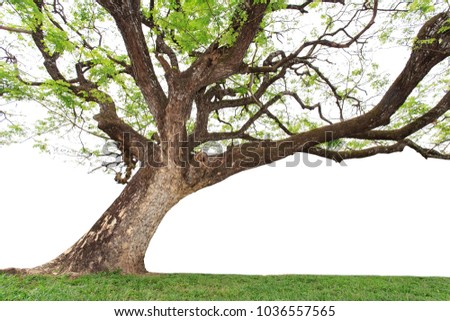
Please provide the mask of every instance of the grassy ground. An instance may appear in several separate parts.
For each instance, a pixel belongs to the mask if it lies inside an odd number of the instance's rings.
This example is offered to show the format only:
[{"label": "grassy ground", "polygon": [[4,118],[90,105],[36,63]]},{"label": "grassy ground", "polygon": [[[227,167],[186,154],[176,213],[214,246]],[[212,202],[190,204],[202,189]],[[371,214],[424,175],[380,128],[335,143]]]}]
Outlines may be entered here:
[{"label": "grassy ground", "polygon": [[297,275],[269,276],[219,275],[183,274],[168,274],[141,276],[128,276],[117,274],[100,274],[83,276],[75,278],[64,276],[28,276],[0,274],[0,300],[187,300],[290,300],[294,301],[315,300],[450,300],[450,278],[394,277],[360,276],[319,276]]}]

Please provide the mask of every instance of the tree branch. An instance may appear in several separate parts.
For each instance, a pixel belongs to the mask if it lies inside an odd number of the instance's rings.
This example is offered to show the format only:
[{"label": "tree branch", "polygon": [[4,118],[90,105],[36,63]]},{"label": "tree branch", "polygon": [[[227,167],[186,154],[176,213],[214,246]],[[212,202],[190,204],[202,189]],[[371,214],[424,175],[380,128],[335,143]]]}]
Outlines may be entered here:
[{"label": "tree branch", "polygon": [[131,61],[133,72],[136,82],[149,106],[151,112],[155,118],[159,128],[163,127],[164,110],[167,104],[168,100],[156,76],[143,32],[141,22],[140,1],[132,0],[123,0],[119,1],[107,0],[97,0],[97,2],[105,8],[113,17],[121,34]]},{"label": "tree branch", "polygon": [[[70,85],[68,87],[74,95],[84,100],[97,103],[100,107],[100,112],[93,117],[98,123],[98,128],[104,132],[112,139],[119,143],[125,150],[129,151],[133,150],[134,156],[140,160],[144,160],[151,145],[148,140],[123,121],[117,114],[115,105],[111,96],[106,93],[99,90],[98,86],[84,77],[83,67],[90,67],[90,62],[80,62],[75,65],[77,76],[76,80],[67,81],[57,66],[57,61],[59,57],[58,53],[52,53],[45,44],[44,37],[44,33],[42,29],[42,25],[38,25],[32,33],[32,37],[36,46],[44,59],[44,65],[51,78],[56,81],[62,81]],[[34,0],[37,7],[42,12],[44,3],[39,0]],[[40,83],[30,83],[25,81],[29,85],[40,85]],[[19,80],[23,81],[19,75]]]},{"label": "tree branch", "polygon": [[450,108],[450,90],[438,103],[435,107],[413,121],[402,127],[398,129],[392,130],[375,130],[348,136],[350,138],[364,139],[375,140],[401,140],[418,131],[437,120],[441,116],[445,114]]},{"label": "tree branch", "polygon": [[370,157],[379,154],[388,154],[398,152],[402,152],[405,147],[409,147],[414,150],[420,154],[425,158],[445,159],[446,160],[450,159],[450,154],[444,154],[434,150],[421,147],[421,146],[408,139],[404,139],[406,140],[401,140],[394,144],[385,146],[377,146],[365,149],[360,150],[348,151],[333,151],[321,148],[315,147],[310,148],[306,151],[307,153],[326,158],[333,160],[337,162],[340,162],[346,159],[354,159]]},{"label": "tree branch", "polygon": [[[59,57],[58,53],[51,54],[50,50],[45,44],[44,37],[44,33],[42,27],[42,21],[40,25],[36,26],[36,30],[32,32],[32,37],[34,42],[36,46],[39,50],[44,59],[44,66],[49,74],[53,80],[61,80],[67,83],[67,81],[62,74],[59,69],[57,65],[57,61]],[[42,14],[43,8],[43,2],[40,0],[34,0],[35,4]]]},{"label": "tree branch", "polygon": [[32,31],[20,28],[12,27],[1,25],[0,26],[0,30],[4,30],[17,33],[32,34]]},{"label": "tree branch", "polygon": [[[310,4],[314,2],[313,0],[307,0],[307,1],[300,5],[292,4],[288,4],[286,7],[286,9],[295,10],[297,10],[301,12],[302,13],[308,13],[305,8]],[[343,5],[345,5],[345,4],[344,0],[320,0],[324,3],[339,3]]]},{"label": "tree branch", "polygon": [[[307,42],[303,46],[313,46],[320,45],[335,48],[348,48],[354,43],[375,23],[375,19],[377,15],[378,9],[378,0],[374,0],[373,8],[371,8],[372,12],[372,15],[369,21],[356,35],[352,37],[345,32],[347,27],[354,18],[350,19],[347,26],[342,27],[333,32],[328,34],[326,33],[321,36],[318,40]],[[340,43],[324,39],[327,36],[333,36],[342,31],[346,33],[350,40],[344,43]],[[360,10],[355,13],[355,17]]]},{"label": "tree branch", "polygon": [[[306,152],[320,143],[365,133],[377,127],[389,124],[390,118],[405,101],[412,91],[434,66],[450,55],[450,29],[442,32],[442,28],[450,17],[450,12],[443,12],[428,20],[418,33],[418,39],[426,39],[433,38],[437,40],[413,50],[408,61],[400,74],[374,108],[365,114],[351,119],[298,134],[283,140],[272,142],[248,142],[235,147],[221,155],[217,155],[217,162],[221,164],[205,171],[204,176],[209,178],[199,183],[205,186],[213,184],[243,170],[267,164],[286,157],[296,152]],[[391,148],[402,148],[401,144]],[[418,146],[416,150],[422,151]],[[448,99],[447,95],[443,98]]]},{"label": "tree branch", "polygon": [[351,159],[364,158],[372,156],[379,154],[388,154],[403,151],[407,144],[405,141],[401,141],[394,144],[385,146],[383,145],[360,150],[344,151],[333,151],[321,148],[315,147],[310,148],[304,151],[304,152],[318,156],[330,159],[337,162],[340,162],[346,159]]},{"label": "tree branch", "polygon": [[237,27],[232,24],[237,19],[239,22],[239,12],[236,13],[236,17],[232,19],[231,29],[237,29],[238,35],[233,45],[229,47],[219,47],[218,42],[214,42],[183,74],[188,79],[194,92],[198,91],[201,88],[222,80],[238,72],[242,67],[242,62],[247,51],[258,31],[268,5],[268,3],[258,3],[252,0],[245,0],[243,3],[243,10],[247,17],[242,26]]},{"label": "tree branch", "polygon": [[406,140],[406,142],[407,146],[418,152],[420,154],[426,159],[431,158],[439,159],[450,160],[450,154],[446,154],[440,153],[432,149],[427,149],[422,147],[415,143],[410,140]]}]

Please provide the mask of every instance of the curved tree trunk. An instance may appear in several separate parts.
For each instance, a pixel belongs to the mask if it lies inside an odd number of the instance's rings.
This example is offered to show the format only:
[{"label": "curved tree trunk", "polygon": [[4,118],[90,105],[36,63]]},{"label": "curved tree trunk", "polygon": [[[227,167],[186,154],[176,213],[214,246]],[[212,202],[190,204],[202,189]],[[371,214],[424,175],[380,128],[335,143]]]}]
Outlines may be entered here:
[{"label": "curved tree trunk", "polygon": [[101,271],[111,271],[120,270],[125,273],[145,273],[144,257],[150,241],[164,216],[178,201],[188,194],[183,186],[182,181],[178,173],[167,168],[154,168],[144,167],[139,170],[125,188],[120,195],[86,234],[63,254],[46,264],[29,270],[28,273],[50,273],[54,274],[67,273],[89,273]]}]

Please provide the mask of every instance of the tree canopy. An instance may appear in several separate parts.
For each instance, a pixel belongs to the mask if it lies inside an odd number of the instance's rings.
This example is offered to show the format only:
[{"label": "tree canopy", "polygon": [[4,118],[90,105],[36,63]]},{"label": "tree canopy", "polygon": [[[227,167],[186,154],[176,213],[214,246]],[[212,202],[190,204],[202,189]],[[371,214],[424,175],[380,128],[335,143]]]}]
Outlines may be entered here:
[{"label": "tree canopy", "polygon": [[[116,141],[120,149],[132,151],[122,157],[124,173],[116,177],[119,182],[127,182],[136,161],[151,161],[158,153],[154,148],[160,141],[171,141],[166,128],[172,123],[184,150],[178,158],[187,159],[202,150],[217,161],[216,167],[231,155],[238,159],[246,155],[245,167],[252,167],[276,160],[294,152],[302,151],[339,160],[399,151],[408,145],[426,157],[448,158],[450,138],[448,62],[438,63],[448,56],[448,1],[415,0],[411,2],[384,1],[344,2],[334,0],[297,2],[275,1],[107,1],[80,0],[74,1],[3,0],[0,18],[2,60],[0,64],[0,98],[10,104],[2,107],[0,140],[4,144],[32,136],[41,149],[52,147],[49,134],[73,132],[79,138],[82,156],[101,156],[100,142],[90,143],[86,134]],[[381,48],[389,46],[407,46],[412,53],[402,73],[390,87],[386,76],[379,69],[378,55],[382,55]],[[33,124],[20,117],[11,103],[18,101],[35,101],[45,108],[46,114]],[[186,106],[172,110],[176,117],[169,120],[171,100],[182,100]],[[216,155],[211,155],[211,146],[220,147]],[[277,152],[252,151],[256,148]]]}]

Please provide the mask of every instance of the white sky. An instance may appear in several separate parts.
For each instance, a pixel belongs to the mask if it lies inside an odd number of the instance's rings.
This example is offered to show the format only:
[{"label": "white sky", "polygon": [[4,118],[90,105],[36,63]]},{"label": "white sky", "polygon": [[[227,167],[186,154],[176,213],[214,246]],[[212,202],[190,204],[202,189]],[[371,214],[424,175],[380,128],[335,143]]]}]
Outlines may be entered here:
[{"label": "white sky", "polygon": [[[339,165],[308,167],[302,162],[296,167],[286,167],[283,162],[274,167],[266,167],[247,171],[188,197],[175,206],[165,218],[151,243],[146,259],[147,268],[151,271],[166,272],[236,273],[249,274],[352,274],[450,276],[448,190],[447,185],[450,180],[449,162],[434,160],[425,160],[413,151],[406,151],[401,154],[377,156],[369,159],[348,161],[346,168]],[[0,148],[0,165],[3,170],[0,192],[0,268],[34,266],[52,259],[73,244],[96,220],[120,192],[121,187],[114,182],[112,177],[101,173],[87,174],[88,169],[41,154],[25,144]]]}]

